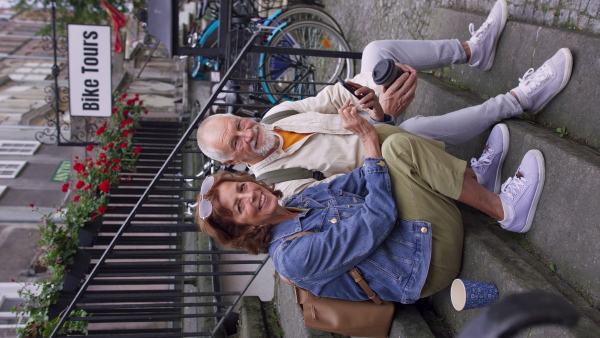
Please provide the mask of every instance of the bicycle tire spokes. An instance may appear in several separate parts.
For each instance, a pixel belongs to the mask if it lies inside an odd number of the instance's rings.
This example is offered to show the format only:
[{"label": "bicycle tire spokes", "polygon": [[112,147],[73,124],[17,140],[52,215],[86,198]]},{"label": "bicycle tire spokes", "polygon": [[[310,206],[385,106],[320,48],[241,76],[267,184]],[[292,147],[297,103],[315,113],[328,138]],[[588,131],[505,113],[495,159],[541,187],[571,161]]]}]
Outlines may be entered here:
[{"label": "bicycle tire spokes", "polygon": [[[290,85],[284,83],[309,79],[313,82],[324,83],[333,83],[337,76],[351,77],[353,72],[353,65],[351,60],[342,58],[271,54],[267,54],[263,59],[261,71],[261,79],[271,80],[262,84],[272,102],[278,101],[277,96],[286,100],[297,100],[309,95],[315,95],[323,86],[315,83]],[[273,36],[268,45],[272,46],[327,51],[349,51],[346,40],[332,28],[319,22],[296,22],[282,29]],[[302,94],[288,97],[287,93]],[[291,62],[292,56],[295,62]]]}]

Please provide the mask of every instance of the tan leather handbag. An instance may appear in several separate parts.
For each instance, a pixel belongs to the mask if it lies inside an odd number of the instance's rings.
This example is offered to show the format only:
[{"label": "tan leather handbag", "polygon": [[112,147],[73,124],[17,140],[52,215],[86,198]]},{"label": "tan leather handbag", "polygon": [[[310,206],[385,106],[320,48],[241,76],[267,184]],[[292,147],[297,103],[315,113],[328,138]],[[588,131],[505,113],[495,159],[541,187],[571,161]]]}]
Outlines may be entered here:
[{"label": "tan leather handbag", "polygon": [[[348,272],[365,292],[371,300],[367,301],[354,301],[316,296],[310,292],[294,285],[284,277],[280,275],[281,279],[288,284],[293,285],[295,289],[296,301],[302,310],[306,327],[352,336],[371,337],[387,337],[392,321],[394,313],[394,302],[381,301],[364,280],[356,267]],[[302,232],[285,239],[290,240],[299,236],[312,233],[313,232]]]}]

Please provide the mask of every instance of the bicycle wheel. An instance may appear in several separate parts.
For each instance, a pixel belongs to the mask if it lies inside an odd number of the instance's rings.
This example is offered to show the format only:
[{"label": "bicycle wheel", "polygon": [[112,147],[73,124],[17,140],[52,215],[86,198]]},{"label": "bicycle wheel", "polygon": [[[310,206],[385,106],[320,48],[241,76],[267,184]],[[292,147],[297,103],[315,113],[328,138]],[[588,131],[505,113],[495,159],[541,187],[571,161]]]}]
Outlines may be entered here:
[{"label": "bicycle wheel", "polygon": [[332,27],[339,33],[344,36],[343,32],[341,28],[335,19],[330,15],[317,7],[304,5],[298,5],[285,10],[280,14],[275,17],[274,20],[280,23],[284,23],[286,22],[290,23],[300,21],[316,21],[324,23]]},{"label": "bicycle wheel", "polygon": [[[348,59],[336,57],[307,56],[263,53],[260,57],[259,73],[262,87],[270,101],[274,103],[284,100],[296,100],[315,95],[324,87],[336,81],[336,77],[351,78],[354,74],[354,68],[353,59]],[[348,44],[342,36],[331,27],[319,22],[307,21],[293,23],[284,27],[271,37],[266,46],[285,47],[331,51],[350,51]]]}]

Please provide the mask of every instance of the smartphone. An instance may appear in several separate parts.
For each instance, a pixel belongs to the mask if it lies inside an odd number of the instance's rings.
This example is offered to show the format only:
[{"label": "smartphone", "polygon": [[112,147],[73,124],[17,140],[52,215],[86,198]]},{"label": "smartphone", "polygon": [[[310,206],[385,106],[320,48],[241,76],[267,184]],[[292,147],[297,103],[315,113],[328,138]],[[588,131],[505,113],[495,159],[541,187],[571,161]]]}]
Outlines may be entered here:
[{"label": "smartphone", "polygon": [[[354,93],[356,89],[343,80],[340,76],[337,76],[337,79],[340,84],[346,89],[355,97],[359,100],[363,98],[365,96],[361,95],[357,95]],[[374,108],[370,107],[368,108],[371,110]]]},{"label": "smartphone", "polygon": [[337,79],[340,84],[346,89],[355,97],[360,100],[361,99],[364,97],[361,95],[357,95],[354,93],[356,89],[343,80],[340,76],[337,76]]}]

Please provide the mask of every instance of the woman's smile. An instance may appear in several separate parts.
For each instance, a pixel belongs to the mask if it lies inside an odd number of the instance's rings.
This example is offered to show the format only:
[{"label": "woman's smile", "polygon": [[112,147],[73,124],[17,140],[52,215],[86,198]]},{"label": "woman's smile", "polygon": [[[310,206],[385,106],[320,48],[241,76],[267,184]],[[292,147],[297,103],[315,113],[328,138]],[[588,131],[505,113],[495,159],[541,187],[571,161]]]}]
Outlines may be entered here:
[{"label": "woman's smile", "polygon": [[259,204],[259,210],[262,210],[266,202],[266,197],[265,195],[261,193]]}]

